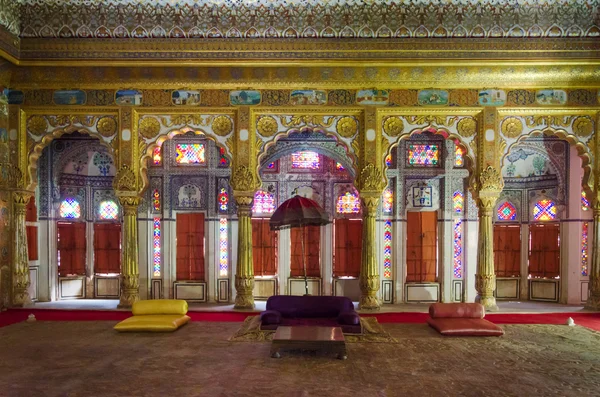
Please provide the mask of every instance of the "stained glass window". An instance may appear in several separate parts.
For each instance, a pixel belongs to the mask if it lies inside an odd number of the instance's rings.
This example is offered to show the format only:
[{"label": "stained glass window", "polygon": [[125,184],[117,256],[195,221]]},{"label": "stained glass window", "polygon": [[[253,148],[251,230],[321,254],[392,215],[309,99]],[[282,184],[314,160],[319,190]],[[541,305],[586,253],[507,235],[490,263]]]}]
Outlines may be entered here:
[{"label": "stained glass window", "polygon": [[392,165],[392,156],[393,155],[389,154],[385,157],[385,164],[387,167],[391,167]]},{"label": "stained glass window", "polygon": [[303,151],[297,152],[292,154],[292,168],[297,169],[320,169],[320,159],[318,153],[313,152],[309,151]]},{"label": "stained glass window", "polygon": [[383,193],[382,204],[382,209],[384,213],[389,213],[393,212],[393,206],[394,202],[393,197],[393,193],[391,189],[390,188],[386,188]]},{"label": "stained glass window", "polygon": [[360,201],[359,196],[350,192],[346,192],[345,194],[339,196],[337,202],[337,212],[340,213],[345,214],[360,213]]},{"label": "stained glass window", "polygon": [[516,209],[512,204],[507,201],[498,207],[497,214],[497,219],[500,220],[515,220],[517,215],[517,213]]},{"label": "stained glass window", "polygon": [[158,146],[154,148],[153,153],[153,165],[160,165],[161,163],[162,158],[161,155],[161,148],[162,147]]},{"label": "stained glass window", "polygon": [[458,218],[454,220],[454,222],[453,253],[453,273],[455,278],[462,278],[462,252],[463,248],[462,235],[462,220]]},{"label": "stained glass window", "polygon": [[584,191],[582,191],[581,196],[581,202],[582,210],[585,211],[589,210],[590,206],[589,200],[587,199],[586,194]]},{"label": "stained glass window", "polygon": [[159,212],[161,207],[160,198],[160,193],[158,189],[154,189],[153,192],[152,196],[153,210],[157,212]]},{"label": "stained glass window", "polygon": [[80,218],[81,214],[81,208],[79,202],[73,198],[66,198],[61,204],[59,209],[60,217],[65,218],[76,219]]},{"label": "stained glass window", "polygon": [[407,156],[409,165],[416,166],[437,166],[439,163],[439,148],[437,144],[408,144],[408,154]]},{"label": "stained glass window", "polygon": [[336,163],[336,170],[341,171],[345,170],[345,169],[341,163],[337,162]]},{"label": "stained glass window", "polygon": [[228,220],[225,218],[221,218],[219,224],[219,277],[226,277],[228,272]]},{"label": "stained glass window", "polygon": [[275,208],[275,203],[273,195],[263,190],[259,190],[254,194],[253,210],[252,208],[253,213],[270,213],[274,212]]},{"label": "stained glass window", "polygon": [[118,215],[118,206],[116,202],[112,200],[108,200],[100,202],[99,211],[99,215],[100,219],[107,220],[112,220],[117,219]]},{"label": "stained glass window", "polygon": [[392,263],[391,259],[392,257],[392,224],[391,220],[387,220],[384,225],[384,273],[383,275],[386,280],[392,277],[391,273]]},{"label": "stained glass window", "polygon": [[464,150],[458,145],[456,145],[455,150],[455,160],[454,165],[457,167],[462,167],[464,164],[464,159],[463,154],[464,156]]},{"label": "stained glass window", "polygon": [[153,220],[153,277],[161,277],[161,219],[156,216]]},{"label": "stained glass window", "polygon": [[275,169],[275,162],[272,162],[267,165],[267,169]]},{"label": "stained glass window", "polygon": [[225,149],[221,147],[219,149],[220,158],[219,156],[219,166],[222,167],[226,167],[228,163],[227,164],[227,159]]},{"label": "stained glass window", "polygon": [[217,198],[218,202],[219,210],[223,212],[226,212],[228,208],[228,203],[229,199],[228,198],[228,194],[225,188],[221,188]]},{"label": "stained glass window", "polygon": [[557,213],[555,204],[553,200],[544,199],[546,200],[541,200],[536,203],[533,210],[534,220],[539,221],[546,221],[555,219]]},{"label": "stained glass window", "polygon": [[206,160],[205,155],[205,148],[204,144],[198,143],[194,144],[176,144],[176,164],[204,164]]},{"label": "stained glass window", "polygon": [[588,276],[588,222],[584,222],[582,226],[581,247],[581,276]]},{"label": "stained glass window", "polygon": [[464,198],[462,192],[458,191],[455,191],[453,195],[453,204],[454,212],[457,214],[461,214],[463,213],[464,203]]}]

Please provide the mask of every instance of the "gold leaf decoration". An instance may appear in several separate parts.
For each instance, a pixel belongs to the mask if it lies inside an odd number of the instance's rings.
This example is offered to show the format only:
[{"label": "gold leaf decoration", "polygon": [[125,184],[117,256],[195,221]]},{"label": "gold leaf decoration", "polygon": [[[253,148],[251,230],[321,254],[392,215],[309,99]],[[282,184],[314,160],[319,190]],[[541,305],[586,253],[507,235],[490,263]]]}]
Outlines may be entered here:
[{"label": "gold leaf decoration", "polygon": [[497,169],[489,165],[485,170],[482,171],[479,178],[480,180],[480,191],[502,191],[504,186],[504,182],[502,177]]},{"label": "gold leaf decoration", "polygon": [[351,138],[356,134],[358,126],[357,121],[352,117],[346,116],[341,118],[337,121],[336,128],[337,133],[341,136],[347,138]]},{"label": "gold leaf decoration", "polygon": [[219,136],[226,136],[231,132],[233,128],[233,124],[230,118],[226,116],[221,115],[214,118],[211,126],[214,133]]},{"label": "gold leaf decoration", "polygon": [[501,128],[502,133],[508,138],[515,138],[519,136],[523,131],[523,123],[519,118],[510,116],[506,118],[502,121]]},{"label": "gold leaf decoration", "polygon": [[403,121],[398,117],[387,117],[384,121],[383,128],[385,133],[390,136],[395,137],[401,134],[404,128]]},{"label": "gold leaf decoration", "polygon": [[233,173],[231,179],[231,185],[234,190],[243,191],[250,191],[254,189],[254,178],[251,172],[247,167],[242,165],[237,167]]},{"label": "gold leaf decoration", "polygon": [[0,163],[0,187],[4,189],[12,188],[17,187],[22,179],[22,173],[20,169],[16,166],[10,163],[6,162],[4,163]]},{"label": "gold leaf decoration", "polygon": [[147,139],[152,139],[156,137],[160,131],[161,126],[158,120],[154,118],[150,117],[145,117],[139,121],[139,133]]},{"label": "gold leaf decoration", "polygon": [[582,116],[576,118],[573,123],[572,127],[574,134],[578,136],[583,138],[587,137],[593,133],[594,129],[594,124],[589,116]]},{"label": "gold leaf decoration", "polygon": [[294,116],[287,119],[287,116],[280,116],[280,120],[283,126],[288,127],[296,127],[304,125],[312,127],[319,126],[327,128],[331,126],[336,119],[332,116],[305,115]]},{"label": "gold leaf decoration", "polygon": [[381,171],[375,166],[371,163],[368,163],[363,169],[360,174],[360,184],[361,190],[372,191],[378,191],[383,189],[384,182],[383,180]]},{"label": "gold leaf decoration", "polygon": [[461,119],[458,123],[457,126],[458,133],[462,136],[466,138],[472,137],[476,133],[477,129],[477,124],[475,120],[471,117]]},{"label": "gold leaf decoration", "polygon": [[44,134],[47,130],[48,124],[45,118],[41,116],[33,116],[29,118],[27,125],[28,131],[35,136],[39,136]]},{"label": "gold leaf decoration", "polygon": [[257,129],[260,134],[265,137],[270,137],[278,132],[278,123],[273,117],[269,116],[261,116],[257,123]]},{"label": "gold leaf decoration", "polygon": [[125,164],[119,169],[113,181],[113,187],[115,191],[136,191],[137,187],[135,174],[129,166]]},{"label": "gold leaf decoration", "polygon": [[105,137],[109,137],[115,134],[117,128],[117,124],[114,118],[110,117],[103,117],[98,120],[96,127],[99,134]]}]

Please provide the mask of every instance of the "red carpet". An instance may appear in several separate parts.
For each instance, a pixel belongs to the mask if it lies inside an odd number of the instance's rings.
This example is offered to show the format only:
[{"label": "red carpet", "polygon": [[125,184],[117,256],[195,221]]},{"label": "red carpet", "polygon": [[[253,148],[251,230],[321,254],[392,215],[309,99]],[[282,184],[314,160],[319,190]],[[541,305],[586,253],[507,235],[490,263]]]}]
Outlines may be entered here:
[{"label": "red carpet", "polygon": [[[85,310],[24,309],[13,309],[0,313],[0,327],[5,326],[26,320],[29,314],[34,314],[37,321],[120,321],[131,316],[131,312],[117,311]],[[494,313],[486,315],[486,319],[497,324],[551,324],[564,325],[569,317],[573,318],[576,324],[600,331],[600,313],[538,313],[534,314],[516,313]],[[248,316],[257,314],[254,312],[220,312],[212,311],[208,312],[191,311],[187,312],[193,321],[230,322],[241,322]],[[380,323],[425,323],[429,313],[413,312],[395,313],[360,314],[363,316],[376,317]]]}]

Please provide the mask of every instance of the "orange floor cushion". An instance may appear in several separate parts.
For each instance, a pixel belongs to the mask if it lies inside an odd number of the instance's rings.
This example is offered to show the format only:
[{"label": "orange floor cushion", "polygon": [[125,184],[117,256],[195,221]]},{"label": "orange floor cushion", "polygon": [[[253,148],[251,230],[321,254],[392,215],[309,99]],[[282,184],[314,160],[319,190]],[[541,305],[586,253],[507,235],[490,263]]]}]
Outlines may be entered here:
[{"label": "orange floor cushion", "polygon": [[492,323],[484,319],[464,318],[428,318],[427,323],[441,334],[447,336],[500,336],[504,334],[503,329]]},{"label": "orange floor cushion", "polygon": [[448,336],[500,336],[505,333],[500,327],[484,319],[485,313],[485,308],[480,303],[435,303],[430,306],[429,311],[430,317],[427,321],[429,325],[443,335]]}]

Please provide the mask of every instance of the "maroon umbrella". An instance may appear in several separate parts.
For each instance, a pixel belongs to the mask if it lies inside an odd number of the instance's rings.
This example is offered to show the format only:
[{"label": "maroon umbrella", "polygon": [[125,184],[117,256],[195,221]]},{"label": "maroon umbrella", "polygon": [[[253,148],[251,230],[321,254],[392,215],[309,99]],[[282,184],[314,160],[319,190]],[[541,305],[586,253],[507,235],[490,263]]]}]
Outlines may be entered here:
[{"label": "maroon umbrella", "polygon": [[304,243],[304,226],[320,226],[325,225],[331,222],[327,213],[322,209],[318,203],[310,199],[297,195],[292,198],[287,200],[280,205],[273,214],[270,219],[270,226],[271,230],[279,230],[300,227],[303,229],[301,235],[303,268],[304,272],[305,288],[306,295],[308,295],[308,287],[306,271],[306,265]]}]

